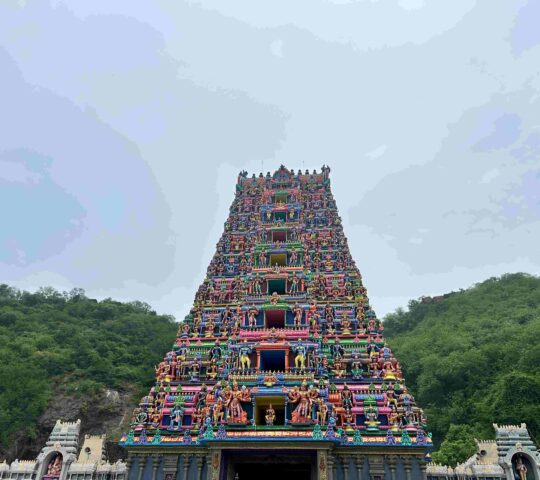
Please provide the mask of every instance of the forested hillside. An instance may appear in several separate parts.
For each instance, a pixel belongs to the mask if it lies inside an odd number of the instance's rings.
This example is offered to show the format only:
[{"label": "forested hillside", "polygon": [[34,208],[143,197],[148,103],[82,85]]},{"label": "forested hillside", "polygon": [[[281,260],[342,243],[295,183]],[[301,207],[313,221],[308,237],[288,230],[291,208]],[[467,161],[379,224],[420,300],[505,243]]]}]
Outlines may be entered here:
[{"label": "forested hillside", "polygon": [[443,443],[433,459],[454,463],[474,451],[474,438],[493,438],[492,423],[515,423],[526,422],[536,440],[540,433],[540,278],[524,274],[508,274],[498,278],[492,278],[469,289],[434,298],[425,298],[410,302],[408,311],[398,311],[385,317],[385,335],[401,364],[409,387],[415,395],[417,403],[427,411],[429,424],[437,444]]},{"label": "forested hillside", "polygon": [[23,292],[0,284],[0,457],[31,456],[40,448],[58,416],[68,419],[86,418],[83,428],[92,430],[96,433],[116,427],[133,406],[135,399],[152,384],[154,376],[153,368],[173,343],[177,327],[172,317],[156,315],[148,305],[141,302],[122,303],[108,299],[102,301],[86,298],[82,290],[77,289],[64,294],[50,288],[44,288],[35,293]]}]

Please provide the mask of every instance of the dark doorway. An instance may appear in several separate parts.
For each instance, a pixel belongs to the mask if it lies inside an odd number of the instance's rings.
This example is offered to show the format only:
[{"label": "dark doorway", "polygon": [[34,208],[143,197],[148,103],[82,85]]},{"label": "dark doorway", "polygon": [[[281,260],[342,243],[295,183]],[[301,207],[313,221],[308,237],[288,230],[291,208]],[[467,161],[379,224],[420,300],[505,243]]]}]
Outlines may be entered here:
[{"label": "dark doorway", "polygon": [[273,242],[279,241],[281,242],[285,242],[286,240],[286,231],[284,230],[280,230],[278,231],[273,231],[272,234],[272,238]]},{"label": "dark doorway", "polygon": [[267,310],[265,313],[265,324],[266,328],[285,328],[285,310]]},{"label": "dark doorway", "polygon": [[285,222],[286,220],[286,212],[275,212],[274,215],[275,221],[280,221]]},{"label": "dark doorway", "polygon": [[223,463],[225,467],[221,475],[221,480],[254,480],[311,480],[317,478],[316,459],[316,451],[312,450],[293,451],[276,449],[272,450],[251,450],[247,449],[241,452],[234,450],[223,452]]},{"label": "dark doorway", "polygon": [[261,359],[260,370],[265,371],[274,371],[285,372],[285,350],[269,350],[267,351],[261,351]]},{"label": "dark doorway", "polygon": [[297,480],[311,480],[311,465],[307,464],[290,464],[286,463],[276,464],[266,464],[262,465],[258,463],[253,464],[247,463],[245,464],[237,465],[236,473],[238,474],[238,480],[254,480],[252,479],[263,480],[292,479]]},{"label": "dark doorway", "polygon": [[271,279],[273,280],[268,280],[268,290],[267,290],[270,295],[275,292],[279,295],[285,294],[286,293],[285,289],[286,281],[285,279]]}]

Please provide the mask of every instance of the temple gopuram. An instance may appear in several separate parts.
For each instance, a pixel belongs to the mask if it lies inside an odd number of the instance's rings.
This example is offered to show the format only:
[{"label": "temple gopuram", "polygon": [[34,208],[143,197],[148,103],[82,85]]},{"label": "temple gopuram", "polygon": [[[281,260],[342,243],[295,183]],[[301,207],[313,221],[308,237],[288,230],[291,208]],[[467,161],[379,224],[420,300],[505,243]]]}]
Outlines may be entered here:
[{"label": "temple gopuram", "polygon": [[427,478],[425,458],[431,444],[424,414],[408,391],[398,362],[384,339],[383,326],[372,309],[362,277],[351,256],[331,188],[328,166],[312,173],[290,170],[282,166],[276,173],[249,177],[245,171],[239,175],[230,213],[203,282],[196,293],[193,307],[179,327],[176,341],[156,369],[156,383],[135,409],[130,429],[119,442],[128,452],[128,480],[281,480],[410,480]]}]

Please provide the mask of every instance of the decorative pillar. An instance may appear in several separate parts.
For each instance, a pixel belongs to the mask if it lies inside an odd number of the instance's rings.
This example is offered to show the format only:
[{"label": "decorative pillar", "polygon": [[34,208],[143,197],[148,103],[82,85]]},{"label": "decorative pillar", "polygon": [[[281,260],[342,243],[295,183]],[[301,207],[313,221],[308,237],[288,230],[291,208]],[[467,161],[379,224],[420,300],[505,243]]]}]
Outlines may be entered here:
[{"label": "decorative pillar", "polygon": [[189,467],[191,462],[191,455],[187,454],[183,454],[182,456],[183,462],[183,480],[187,480],[189,471]]},{"label": "decorative pillar", "polygon": [[425,460],[423,456],[418,456],[417,459],[421,474],[421,480],[427,480],[427,466]]},{"label": "decorative pillar", "polygon": [[258,371],[260,371],[261,365],[261,352],[258,348],[256,352],[257,358],[257,367],[256,367]]},{"label": "decorative pillar", "polygon": [[288,348],[285,352],[285,372],[288,372],[289,370],[289,350]]},{"label": "decorative pillar", "polygon": [[363,469],[365,458],[363,455],[358,455],[355,457],[355,461],[357,473],[357,480],[363,480]]},{"label": "decorative pillar", "polygon": [[147,460],[147,455],[139,455],[139,462],[138,469],[137,480],[141,480],[142,478],[143,473]]},{"label": "decorative pillar", "polygon": [[327,476],[328,480],[336,480],[334,475],[335,467],[335,463],[333,455],[329,454],[327,456]]},{"label": "decorative pillar", "polygon": [[323,450],[318,450],[317,453],[317,479],[320,480],[329,480],[328,475],[328,465],[327,452]]},{"label": "decorative pillar", "polygon": [[349,461],[350,457],[349,456],[346,456],[342,457],[342,464],[344,480],[349,480]]},{"label": "decorative pillar", "polygon": [[402,457],[402,460],[405,471],[405,480],[411,480],[411,471],[412,467],[411,466],[411,462],[410,457]]},{"label": "decorative pillar", "polygon": [[202,477],[202,470],[204,462],[204,457],[202,454],[198,454],[196,455],[197,467],[197,480],[203,480]]},{"label": "decorative pillar", "polygon": [[154,454],[153,456],[152,454],[152,480],[156,480],[156,476],[157,470],[158,469],[161,458],[160,456]]},{"label": "decorative pillar", "polygon": [[221,451],[215,450],[210,453],[206,456],[207,468],[207,480],[219,480],[220,476],[221,458]]},{"label": "decorative pillar", "polygon": [[396,480],[396,457],[393,455],[387,457],[387,463],[389,467],[390,473],[390,480]]},{"label": "decorative pillar", "polygon": [[126,468],[126,480],[129,480],[131,466],[132,466],[133,457],[131,452],[128,452],[128,454],[127,458],[125,462]]}]

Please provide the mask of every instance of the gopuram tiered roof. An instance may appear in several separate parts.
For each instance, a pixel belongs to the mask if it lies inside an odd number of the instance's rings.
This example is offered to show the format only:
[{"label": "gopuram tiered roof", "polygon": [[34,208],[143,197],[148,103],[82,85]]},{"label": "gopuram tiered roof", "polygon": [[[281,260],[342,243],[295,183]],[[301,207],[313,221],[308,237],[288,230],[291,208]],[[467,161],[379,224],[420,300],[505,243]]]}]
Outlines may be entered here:
[{"label": "gopuram tiered roof", "polygon": [[[131,429],[120,441],[130,452],[129,464],[136,460],[140,472],[152,472],[146,461],[156,462],[154,453],[162,455],[159,470],[165,476],[183,468],[184,478],[244,478],[241,463],[222,454],[251,448],[263,453],[274,449],[285,459],[292,449],[303,454],[319,477],[337,480],[347,473],[347,478],[385,478],[385,472],[405,479],[425,477],[424,453],[431,444],[424,414],[407,390],[400,365],[382,336],[384,328],[372,309],[362,277],[351,256],[330,185],[329,166],[313,173],[289,170],[282,166],[276,173],[249,177],[244,171],[239,176],[230,213],[203,282],[196,293],[193,307],[180,326],[175,344],[156,368],[156,382],[134,412]],[[166,454],[177,455],[167,461]]]}]

